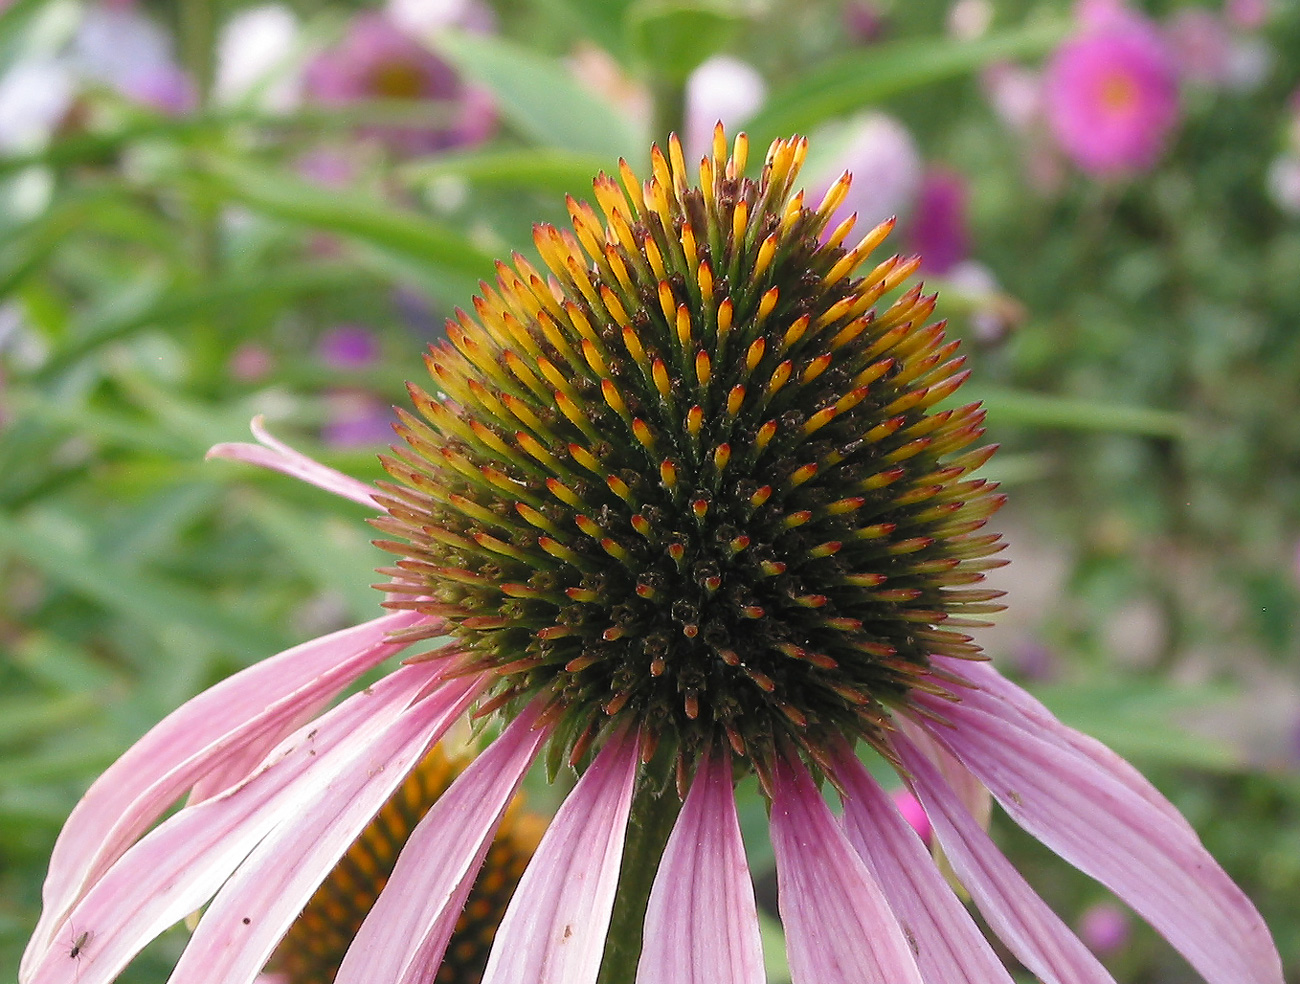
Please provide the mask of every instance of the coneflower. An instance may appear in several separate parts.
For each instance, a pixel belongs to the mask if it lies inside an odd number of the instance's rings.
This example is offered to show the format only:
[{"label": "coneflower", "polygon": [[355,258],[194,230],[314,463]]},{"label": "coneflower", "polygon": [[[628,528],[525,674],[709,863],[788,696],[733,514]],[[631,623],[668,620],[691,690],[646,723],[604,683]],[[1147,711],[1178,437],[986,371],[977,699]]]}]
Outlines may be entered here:
[{"label": "coneflower", "polygon": [[[966,629],[997,604],[980,582],[1001,542],[982,528],[1002,499],[975,471],[987,458],[979,405],[948,405],[965,372],[920,286],[905,287],[917,258],[863,265],[890,230],[886,222],[846,249],[853,220],[825,228],[850,183],[847,175],[814,207],[794,189],[805,141],[774,142],[757,179],[747,178],[745,137],[728,153],[721,129],[694,185],[675,139],[643,184],[626,166],[595,181],[596,208],[572,201],[573,232],[537,228],[544,273],[516,255],[428,356],[433,392],[417,389],[378,489],[330,471],[259,432],[263,446],[222,446],[213,453],[278,468],[384,511],[377,521],[398,561],[383,572],[391,615],[277,655],[197,697],[158,726],[97,781],[69,820],[52,859],[43,917],[24,960],[23,984],[105,984],[160,931],[210,900],[171,984],[252,982],[338,860],[407,774],[463,713],[498,733],[417,825],[337,971],[340,984],[434,980],[479,867],[526,771],[538,757],[581,774],[542,838],[501,919],[482,979],[490,984],[591,984],[598,979],[656,984],[760,984],[764,975],[755,906],[736,814],[734,782],[752,772],[768,802],[789,963],[795,984],[1010,984],[1011,978],[909,824],[858,758],[879,752],[911,785],[951,866],[1005,946],[1045,984],[1110,984],[1109,974],[994,847],[976,816],[986,787],[1018,823],[1145,916],[1211,984],[1282,984],[1280,963],[1262,920],[1169,803],[1122,759],[1061,723],[987,664]],[[405,647],[447,635],[453,641],[411,658],[372,687],[322,711],[352,679]],[[821,778],[839,792],[841,819],[822,798]],[[187,790],[190,804],[144,833]]]}]

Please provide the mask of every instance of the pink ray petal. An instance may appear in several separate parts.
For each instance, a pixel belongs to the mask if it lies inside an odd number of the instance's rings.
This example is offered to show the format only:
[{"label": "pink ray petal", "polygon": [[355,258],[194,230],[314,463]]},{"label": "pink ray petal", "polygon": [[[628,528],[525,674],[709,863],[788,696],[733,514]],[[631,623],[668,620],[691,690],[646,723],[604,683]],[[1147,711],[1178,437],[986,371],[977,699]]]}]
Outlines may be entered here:
[{"label": "pink ray petal", "polygon": [[638,761],[638,744],[634,735],[625,734],[608,742],[565,800],[548,829],[521,880],[500,924],[483,978],[483,984],[594,984],[599,970],[617,886]]},{"label": "pink ray petal", "polygon": [[995,846],[981,825],[974,820],[935,766],[902,734],[893,735],[892,743],[911,779],[912,788],[922,802],[954,871],[976,902],[990,927],[1023,964],[1046,984],[1116,984],[1096,958],[1043,901]]},{"label": "pink ray petal", "polygon": [[846,837],[802,764],[782,761],[775,767],[770,829],[778,876],[780,913],[786,933],[786,943],[793,984],[922,984],[922,979],[908,943],[881,890]]},{"label": "pink ray petal", "polygon": [[939,770],[944,780],[958,797],[960,802],[976,821],[985,829],[989,827],[992,810],[992,797],[988,790],[970,770],[922,727],[900,716],[895,716],[894,723],[921,751]]},{"label": "pink ray petal", "polygon": [[766,980],[755,900],[737,816],[729,755],[703,759],[659,864],[649,900],[643,935],[644,943],[637,974],[637,984],[762,984]]},{"label": "pink ray petal", "polygon": [[1211,984],[1283,984],[1280,960],[1267,928],[1250,901],[1213,859],[1185,824],[1170,819],[1171,805],[1163,810],[1133,788],[1129,776],[1108,771],[1097,759],[1059,740],[1023,714],[1010,714],[978,698],[942,707],[954,729],[932,728],[932,733],[980,778],[1016,822],[1071,864],[1106,885],[1161,933]]},{"label": "pink ray petal", "polygon": [[1194,835],[1194,830],[1177,809],[1131,764],[1095,738],[1062,724],[1044,705],[1022,688],[1010,682],[988,663],[957,660],[945,657],[934,657],[937,664],[963,676],[977,686],[980,690],[963,694],[963,700],[1006,718],[1017,712],[1037,727],[1042,735],[1089,758],[1188,831]]},{"label": "pink ray petal", "polygon": [[843,824],[848,838],[885,895],[912,946],[925,984],[1012,984],[1012,980],[967,911],[933,863],[925,844],[853,753],[846,748],[834,758],[835,775],[845,790]]},{"label": "pink ray petal", "polygon": [[282,823],[261,841],[211,902],[170,978],[168,984],[249,984],[257,977],[285,933],[330,871],[427,751],[468,707],[481,688],[482,680],[461,680],[445,685],[437,692],[405,709],[362,755],[347,765],[329,785],[316,791],[290,823]]},{"label": "pink ray petal", "polygon": [[273,437],[265,429],[263,416],[253,418],[250,428],[259,443],[223,443],[213,446],[206,454],[207,459],[216,458],[239,461],[287,474],[329,492],[369,507],[375,507],[374,489],[369,485],[322,464]]},{"label": "pink ray petal", "polygon": [[305,643],[251,666],[191,699],[155,726],[100,776],[74,809],[55,844],[45,885],[43,914],[22,961],[24,969],[49,945],[66,912],[139,835],[188,789],[204,782],[208,796],[216,792],[214,772],[235,780],[231,764],[256,763],[296,724],[317,711],[357,677],[404,647],[384,642],[387,633],[419,623],[423,618],[403,611]]},{"label": "pink ray petal", "polygon": [[[56,942],[37,956],[22,984],[66,984],[70,970],[77,984],[108,984],[149,940],[205,903],[264,836],[280,822],[294,819],[311,795],[368,747],[399,712],[440,674],[438,663],[404,666],[365,691],[356,694],[282,742],[252,776],[221,795],[177,812],[132,846],[85,895],[56,930]],[[93,934],[71,967],[66,941],[85,933]]]},{"label": "pink ray petal", "polygon": [[535,727],[536,709],[526,710],[459,776],[412,832],[385,887],[346,954],[333,984],[370,984],[375,981],[410,984],[432,980],[496,830],[539,748],[549,735],[549,728]]}]

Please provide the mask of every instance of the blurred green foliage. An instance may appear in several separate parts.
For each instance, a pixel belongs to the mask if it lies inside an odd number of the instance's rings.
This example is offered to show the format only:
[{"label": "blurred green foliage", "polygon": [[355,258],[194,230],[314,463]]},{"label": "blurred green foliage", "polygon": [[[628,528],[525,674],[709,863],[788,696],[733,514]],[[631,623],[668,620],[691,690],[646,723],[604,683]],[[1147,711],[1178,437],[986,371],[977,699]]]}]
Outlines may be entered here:
[{"label": "blurred green foliage", "polygon": [[[1300,501],[1300,223],[1267,197],[1268,165],[1283,146],[1300,57],[1300,9],[1280,5],[1260,34],[1273,61],[1253,90],[1191,90],[1174,148],[1150,175],[1103,183],[1066,171],[1050,192],[1028,186],[1022,144],[1000,127],[980,87],[979,71],[1002,58],[1036,64],[1069,29],[1066,3],[1000,2],[982,39],[960,43],[945,34],[946,2],[881,3],[885,38],[862,44],[844,29],[844,5],[827,1],[500,0],[498,34],[443,34],[437,50],[494,95],[501,126],[485,146],[411,158],[358,135],[358,124],[433,125],[439,106],[388,101],[268,110],[251,97],[166,116],[104,89],[82,92],[49,141],[0,156],[0,978],[11,977],[37,912],[45,861],[63,819],[92,778],[148,727],[201,688],[295,641],[377,613],[370,571],[380,562],[360,509],[280,477],[202,458],[210,444],[240,439],[254,414],[328,463],[367,480],[380,475],[373,446],[332,446],[320,439],[342,393],[401,403],[423,346],[511,249],[532,256],[531,223],[564,220],[563,192],[582,195],[592,174],[623,156],[643,168],[649,141],[682,115],[683,81],[697,63],[720,51],[747,58],[768,81],[768,99],[748,125],[758,142],[867,108],[885,108],[908,124],[925,158],[960,169],[971,185],[974,251],[1023,315],[1007,336],[981,337],[959,289],[949,312],[968,343],[993,437],[1007,446],[991,470],[1015,488],[1006,524],[1063,564],[1060,589],[1030,625],[990,646],[1015,672],[1018,646],[1051,652],[1044,700],[1133,759],[1175,800],[1271,922],[1293,978],[1300,972],[1300,759],[1295,743],[1300,598],[1295,570]],[[1072,924],[1100,890],[999,820],[995,828],[1015,860]],[[146,8],[175,34],[193,78],[211,77],[217,32],[238,5],[186,0]],[[71,0],[17,0],[0,13],[0,77],[44,44],[78,8]],[[651,119],[637,119],[571,71],[573,55],[596,49],[658,101]],[[1190,973],[1153,934],[1140,931],[1113,963],[1125,982],[1190,981]],[[361,368],[335,365],[317,355],[322,336],[342,324],[364,325],[378,342],[378,358]],[[337,39],[352,5],[309,0],[294,4],[307,46]],[[326,188],[303,174],[303,156],[325,149],[348,154],[347,185]],[[1136,659],[1115,641],[1135,604],[1151,615],[1157,641]],[[163,980],[178,933],[131,969],[131,981]],[[747,798],[746,827],[763,828],[759,800]],[[1292,695],[1279,712],[1262,697]]]}]

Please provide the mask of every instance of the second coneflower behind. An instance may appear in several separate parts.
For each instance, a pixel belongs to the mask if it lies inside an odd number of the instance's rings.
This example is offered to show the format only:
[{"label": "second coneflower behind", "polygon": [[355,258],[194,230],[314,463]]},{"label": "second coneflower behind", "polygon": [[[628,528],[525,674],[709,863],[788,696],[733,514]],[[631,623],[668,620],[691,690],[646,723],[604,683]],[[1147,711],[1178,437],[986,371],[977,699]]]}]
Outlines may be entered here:
[{"label": "second coneflower behind", "polygon": [[[1122,759],[1061,723],[987,664],[967,630],[997,603],[980,583],[1001,543],[983,527],[1002,500],[974,471],[987,460],[979,405],[948,405],[965,374],[921,286],[905,287],[916,258],[862,265],[890,231],[888,222],[845,249],[853,221],[825,228],[848,187],[847,175],[814,207],[794,188],[806,142],[774,142],[757,179],[747,178],[744,136],[729,155],[722,132],[694,172],[673,140],[643,184],[627,166],[595,183],[596,207],[571,202],[573,232],[537,228],[543,272],[516,255],[427,357],[434,387],[418,389],[378,489],[329,471],[262,434],[263,446],[224,446],[215,453],[278,468],[382,510],[389,616],[292,650],[234,677],[171,715],[106,773],[70,818],[51,862],[43,918],[24,959],[23,984],[107,984],[152,937],[211,898],[170,984],[251,982],[360,831],[449,725],[468,710],[498,734],[416,826],[338,969],[338,984],[430,981],[446,963],[448,942],[505,811],[535,758],[578,774],[501,917],[482,978],[489,984],[762,984],[764,972],[756,912],[736,811],[734,782],[752,773],[767,802],[793,984],[1010,984],[1011,978],[914,831],[858,758],[878,753],[910,783],[953,870],[1009,951],[1045,984],[1111,984],[1110,975],[995,848],[977,817],[986,787],[1018,824],[1108,887],[1163,934],[1211,984],[1282,984],[1280,963],[1262,920],[1170,804]],[[404,647],[449,635],[451,642],[415,656],[371,687],[321,713],[350,680]],[[144,832],[186,790],[192,804]],[[834,816],[818,780],[837,790],[844,815]]]}]

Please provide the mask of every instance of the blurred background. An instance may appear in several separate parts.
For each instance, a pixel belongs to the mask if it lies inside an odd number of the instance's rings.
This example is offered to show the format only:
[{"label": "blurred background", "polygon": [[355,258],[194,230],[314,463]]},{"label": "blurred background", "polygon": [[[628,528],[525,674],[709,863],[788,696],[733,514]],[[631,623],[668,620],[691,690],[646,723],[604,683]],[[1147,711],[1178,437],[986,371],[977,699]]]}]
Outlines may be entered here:
[{"label": "blurred background", "polygon": [[[750,132],[758,160],[769,139],[796,131],[813,137],[805,183],[815,193],[849,168],[861,223],[899,215],[894,249],[923,253],[923,271],[976,373],[960,397],[985,399],[1000,454],[988,469],[1012,498],[999,518],[1013,563],[995,576],[1011,607],[982,638],[996,662],[1058,713],[1132,759],[1183,811],[1272,925],[1293,982],[1300,982],[1300,60],[1300,6],[1285,0],[1072,4],[1059,0],[399,0],[380,5],[334,0],[247,4],[234,0],[9,0],[0,7],[0,978],[11,979],[37,913],[45,862],[63,819],[94,776],[152,724],[197,691],[282,647],[378,613],[365,510],[277,476],[202,457],[212,443],[244,439],[250,417],[343,471],[372,480],[405,380],[422,376],[421,350],[512,249],[532,257],[531,223],[565,221],[564,193],[590,197],[590,177],[623,157],[644,170],[650,142],[676,130],[697,157],[715,119]],[[995,815],[993,832],[1019,867],[1124,983],[1191,984],[1196,975],[1108,894]],[[177,927],[123,977],[162,982],[185,936]],[[744,802],[755,880],[769,880],[761,801]],[[786,980],[778,945],[772,951],[772,984]]]}]

